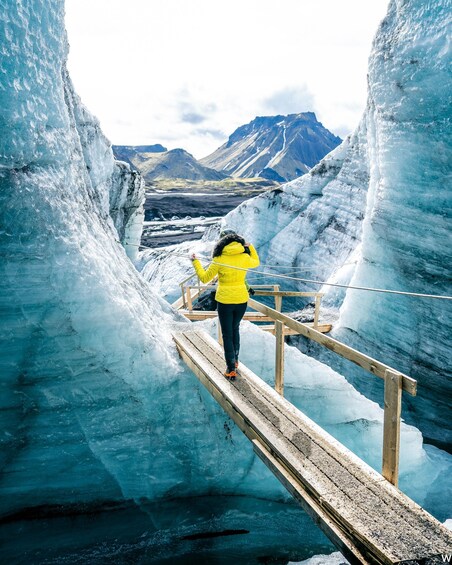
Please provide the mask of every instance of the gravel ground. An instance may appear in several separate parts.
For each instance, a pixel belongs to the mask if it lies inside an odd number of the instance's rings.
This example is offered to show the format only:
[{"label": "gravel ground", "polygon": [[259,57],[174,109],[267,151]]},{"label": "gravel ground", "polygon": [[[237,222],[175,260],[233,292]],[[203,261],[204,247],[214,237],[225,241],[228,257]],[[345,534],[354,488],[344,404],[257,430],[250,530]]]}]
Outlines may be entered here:
[{"label": "gravel ground", "polygon": [[218,221],[226,214],[244,201],[263,192],[263,190],[244,191],[205,193],[197,192],[193,193],[173,191],[166,193],[147,191],[145,206],[145,222],[141,242],[144,246],[159,247],[200,239],[203,235],[206,228]]}]

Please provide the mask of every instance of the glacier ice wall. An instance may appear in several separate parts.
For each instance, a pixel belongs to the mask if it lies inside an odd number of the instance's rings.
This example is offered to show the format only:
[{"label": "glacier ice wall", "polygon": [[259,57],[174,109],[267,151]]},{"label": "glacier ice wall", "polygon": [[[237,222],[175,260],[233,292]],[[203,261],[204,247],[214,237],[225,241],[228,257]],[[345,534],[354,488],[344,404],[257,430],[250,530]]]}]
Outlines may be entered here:
[{"label": "glacier ice wall", "polygon": [[[246,202],[226,216],[225,223],[238,229],[258,245],[264,263],[308,270],[286,272],[299,277],[331,282],[401,290],[411,292],[450,295],[451,231],[450,213],[451,197],[450,62],[447,29],[451,19],[450,1],[393,0],[375,38],[369,64],[368,104],[362,120],[353,136],[330,154],[307,175],[275,191]],[[344,292],[324,286],[324,305],[337,308],[343,303],[340,320],[334,331],[336,336],[411,375],[419,381],[418,398],[405,398],[405,416],[420,427],[430,441],[451,448],[452,437],[448,406],[451,395],[450,351],[451,301],[420,299],[349,290],[344,302]],[[381,401],[381,382],[356,377],[353,382]],[[319,290],[317,286],[285,281],[285,285]],[[267,267],[267,272],[285,272]]]},{"label": "glacier ice wall", "polygon": [[117,231],[119,240],[124,247],[128,256],[133,260],[137,258],[141,235],[144,216],[144,202],[145,198],[144,181],[138,173],[132,170],[128,164],[114,159],[110,143],[104,135],[97,120],[84,106],[75,92],[67,70],[63,68],[62,72],[65,90],[65,100],[72,119],[72,127],[75,127],[77,136],[79,140],[85,167],[86,182],[90,186],[99,209],[99,213],[106,219],[113,219],[114,225]]},{"label": "glacier ice wall", "polygon": [[[156,365],[179,371],[168,333],[162,329],[175,319],[166,304],[153,294],[135,270],[119,241],[121,237],[136,242],[143,193],[141,182],[124,164],[115,164],[109,144],[100,132],[98,122],[78,103],[65,69],[67,42],[64,27],[64,4],[59,1],[0,2],[0,42],[2,46],[0,65],[0,237],[1,253],[0,276],[0,330],[2,511],[77,498],[76,492],[92,497],[133,496],[134,488],[119,487],[114,465],[123,456],[115,446],[119,437],[133,436],[133,448],[140,453],[123,473],[132,485],[151,442],[149,417],[141,409],[144,383]],[[117,421],[119,405],[127,415]],[[161,329],[152,321],[158,317]]]},{"label": "glacier ice wall", "polygon": [[[369,66],[369,100],[367,114],[372,125],[367,138],[372,169],[363,232],[362,257],[351,283],[399,289],[411,292],[451,295],[450,270],[452,259],[450,207],[452,203],[451,165],[452,161],[450,113],[450,52],[448,46],[448,31],[451,21],[451,3],[447,1],[429,2],[411,0],[407,2],[393,1],[375,40]],[[450,301],[409,298],[349,291],[342,306],[340,335],[355,343],[361,339],[387,352],[390,362],[420,381],[419,397],[410,401],[409,408],[420,418],[425,435],[440,444],[452,446],[452,430],[449,414],[451,393],[450,342],[452,333]]]}]

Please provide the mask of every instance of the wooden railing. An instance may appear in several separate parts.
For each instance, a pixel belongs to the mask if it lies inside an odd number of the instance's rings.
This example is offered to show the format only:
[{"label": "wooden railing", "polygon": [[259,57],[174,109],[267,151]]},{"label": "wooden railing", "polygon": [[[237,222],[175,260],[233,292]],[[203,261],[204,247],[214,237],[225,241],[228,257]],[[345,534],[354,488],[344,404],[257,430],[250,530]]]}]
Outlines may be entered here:
[{"label": "wooden railing", "polygon": [[[190,284],[191,280],[196,278],[196,275],[191,275],[180,282],[181,293],[181,297],[174,301],[172,306],[177,309],[182,311],[190,319],[195,321],[218,316],[216,311],[197,310],[193,310],[193,303],[197,299],[204,293],[217,287],[212,283],[203,286],[197,278],[197,285]],[[252,285],[255,296],[273,296],[275,299],[275,306],[277,309],[283,297],[297,297],[314,298],[315,307],[314,312],[313,327],[323,332],[327,332],[331,330],[331,324],[323,323],[320,327],[319,323],[321,300],[324,293],[312,292],[281,291],[279,285],[272,285],[268,284],[256,285]],[[255,322],[270,322],[274,321],[269,317],[261,314],[257,315],[249,311],[245,313],[244,319]],[[259,326],[265,331],[270,331],[275,335],[277,324],[268,326]],[[297,334],[297,332],[285,325],[284,330],[284,335],[292,334]]]},{"label": "wooden railing", "polygon": [[400,439],[401,407],[402,389],[415,397],[417,390],[417,381],[410,377],[316,330],[282,313],[282,297],[287,295],[283,292],[279,292],[275,295],[276,309],[271,308],[253,299],[248,300],[249,306],[259,312],[275,320],[276,353],[275,360],[275,388],[282,396],[284,391],[284,326],[288,326],[297,333],[320,344],[384,380],[384,414],[383,439],[382,475],[396,487],[398,483]]},{"label": "wooden railing", "polygon": [[[213,290],[217,288],[215,284],[216,278],[209,284],[205,285],[201,285],[200,281],[195,274],[192,274],[179,283],[181,291],[181,297],[176,300],[172,305],[175,309],[185,309],[190,312],[193,311],[193,302],[208,290]],[[279,291],[279,285],[273,285],[253,285],[253,289],[257,289],[256,294],[265,294],[265,289],[272,289],[277,288]],[[196,278],[196,284],[186,284]]]},{"label": "wooden railing", "polygon": [[319,318],[320,312],[321,300],[325,293],[313,292],[283,291],[279,290],[279,285],[274,285],[273,290],[269,291],[261,290],[255,290],[255,296],[275,296],[275,309],[281,312],[282,308],[282,297],[303,297],[314,298],[315,300],[314,319],[313,326],[316,330],[318,328]]},{"label": "wooden railing", "polygon": [[[181,291],[181,298],[177,299],[172,305],[174,308],[178,309],[182,308],[191,310],[193,309],[192,300],[201,294],[202,291],[199,279],[197,278],[196,274],[192,274],[179,283]],[[196,287],[186,284],[196,278],[198,282]],[[191,289],[194,288],[199,292],[195,296],[191,294]]]}]

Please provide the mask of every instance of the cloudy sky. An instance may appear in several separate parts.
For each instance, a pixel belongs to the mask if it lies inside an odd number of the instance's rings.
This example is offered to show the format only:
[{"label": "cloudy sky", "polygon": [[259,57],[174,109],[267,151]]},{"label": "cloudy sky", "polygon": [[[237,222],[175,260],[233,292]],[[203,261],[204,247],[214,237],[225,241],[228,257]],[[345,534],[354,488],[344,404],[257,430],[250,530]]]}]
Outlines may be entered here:
[{"label": "cloudy sky", "polygon": [[208,155],[224,142],[235,129],[258,116],[314,111],[324,126],[342,137],[355,128],[365,107],[367,62],[375,32],[387,9],[387,0],[66,0],[66,22],[70,44],[69,67],[77,92],[88,107],[100,120],[103,130],[113,144],[130,145],[161,143],[169,149],[182,147],[198,158]]}]

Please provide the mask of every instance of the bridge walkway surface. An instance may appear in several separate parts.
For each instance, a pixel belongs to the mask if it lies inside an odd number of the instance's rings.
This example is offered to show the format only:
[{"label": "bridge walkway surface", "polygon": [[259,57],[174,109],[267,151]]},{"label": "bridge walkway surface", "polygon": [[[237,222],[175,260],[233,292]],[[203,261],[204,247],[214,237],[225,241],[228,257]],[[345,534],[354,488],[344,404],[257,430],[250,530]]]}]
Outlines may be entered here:
[{"label": "bridge walkway surface", "polygon": [[202,330],[190,330],[172,334],[179,352],[185,363],[250,440],[256,453],[342,553],[351,563],[378,564],[394,564],[398,563],[427,565],[447,562],[452,552],[452,533],[433,517],[316,424],[241,363],[238,378],[231,382],[223,376],[224,366],[223,350],[217,342]]}]

